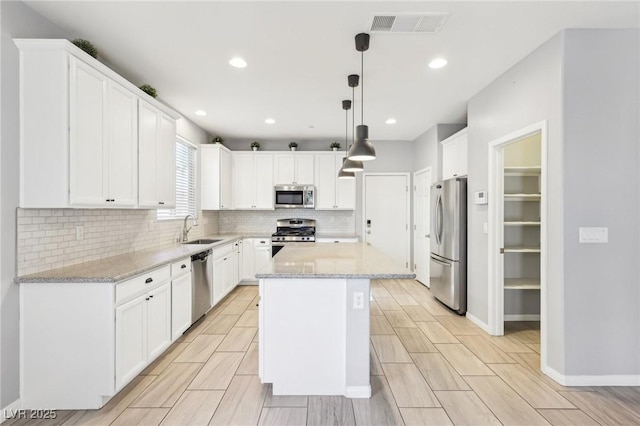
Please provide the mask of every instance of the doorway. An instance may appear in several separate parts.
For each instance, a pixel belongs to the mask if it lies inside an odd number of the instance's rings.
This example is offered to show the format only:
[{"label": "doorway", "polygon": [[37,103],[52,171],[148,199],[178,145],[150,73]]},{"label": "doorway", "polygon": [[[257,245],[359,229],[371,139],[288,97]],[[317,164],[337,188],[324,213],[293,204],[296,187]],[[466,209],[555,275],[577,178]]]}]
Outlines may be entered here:
[{"label": "doorway", "polygon": [[410,239],[409,234],[409,208],[410,204],[409,193],[409,173],[363,173],[363,241],[373,246],[402,264],[409,268]]},{"label": "doorway", "polygon": [[413,178],[414,185],[413,188],[414,214],[413,245],[413,270],[416,275],[416,279],[425,286],[430,287],[429,275],[430,255],[430,202],[431,168],[426,168],[414,173]]},{"label": "doorway", "polygon": [[546,193],[546,161],[547,125],[544,121],[527,127],[489,143],[489,193],[494,195],[488,197],[489,265],[489,332],[493,335],[503,335],[505,331],[505,321],[540,321],[541,364],[546,366],[546,277]]}]

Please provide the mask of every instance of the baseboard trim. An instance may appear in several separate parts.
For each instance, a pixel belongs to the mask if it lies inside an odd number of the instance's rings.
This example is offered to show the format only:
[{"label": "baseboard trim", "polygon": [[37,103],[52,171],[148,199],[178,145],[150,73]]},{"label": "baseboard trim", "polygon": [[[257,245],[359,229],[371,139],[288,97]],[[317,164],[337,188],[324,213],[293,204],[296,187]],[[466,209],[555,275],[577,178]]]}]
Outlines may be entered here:
[{"label": "baseboard trim", "polygon": [[467,319],[479,327],[484,331],[489,334],[489,329],[488,324],[484,323],[471,313],[467,312],[466,315]]},{"label": "baseboard trim", "polygon": [[0,417],[0,424],[7,420],[11,419],[16,417],[17,411],[18,410],[22,409],[22,404],[19,398],[2,409],[2,413]]},{"label": "baseboard trim", "polygon": [[563,375],[547,365],[542,367],[542,372],[560,384],[566,386],[640,386],[640,375]]},{"label": "baseboard trim", "polygon": [[371,385],[367,386],[347,386],[345,389],[345,397],[350,398],[371,398]]},{"label": "baseboard trim", "polygon": [[504,318],[505,323],[506,322],[511,321],[540,321],[540,314],[514,314],[506,315],[505,313]]}]

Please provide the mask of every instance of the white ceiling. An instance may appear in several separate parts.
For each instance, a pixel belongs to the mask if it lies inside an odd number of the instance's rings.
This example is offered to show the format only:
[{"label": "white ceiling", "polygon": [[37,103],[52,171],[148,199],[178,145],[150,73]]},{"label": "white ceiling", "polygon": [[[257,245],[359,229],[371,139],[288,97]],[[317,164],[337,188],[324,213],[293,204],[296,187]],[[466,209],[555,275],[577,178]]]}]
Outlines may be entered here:
[{"label": "white ceiling", "polygon": [[[149,83],[157,89],[160,98],[212,134],[229,139],[288,139],[293,140],[344,139],[345,117],[340,100],[351,98],[351,90],[347,85],[347,74],[360,73],[360,54],[354,48],[354,34],[368,31],[373,13],[424,12],[445,12],[450,14],[441,31],[434,34],[393,34],[371,33],[370,49],[364,54],[365,74],[364,122],[369,125],[371,140],[412,140],[437,123],[465,123],[466,101],[515,63],[564,28],[639,28],[639,1],[500,2],[358,1],[226,1],[107,1],[25,1],[30,6],[73,36],[88,39],[99,49],[101,59],[111,64],[135,84]],[[450,62],[444,69],[432,70],[426,65],[435,56],[443,56]],[[227,63],[232,56],[242,56],[249,63],[246,69],[234,69]],[[360,124],[360,89],[356,93],[356,124]],[[193,112],[199,108],[208,112],[207,117],[198,117]],[[397,118],[397,125],[388,125],[383,122],[390,117]],[[264,124],[266,117],[274,117],[276,124]]]}]

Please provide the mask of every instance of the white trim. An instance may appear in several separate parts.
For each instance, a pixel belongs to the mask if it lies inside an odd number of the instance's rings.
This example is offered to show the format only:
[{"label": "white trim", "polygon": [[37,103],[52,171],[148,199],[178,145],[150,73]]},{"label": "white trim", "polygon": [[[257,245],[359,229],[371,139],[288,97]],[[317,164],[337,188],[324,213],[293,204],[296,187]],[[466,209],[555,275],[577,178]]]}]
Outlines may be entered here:
[{"label": "white trim", "polygon": [[505,322],[514,321],[540,321],[541,317],[541,315],[537,314],[505,314],[504,316],[504,320]]},{"label": "white trim", "polygon": [[[406,223],[408,227],[411,223],[411,198],[408,190],[412,183],[411,180],[411,174],[408,172],[362,172],[362,241],[366,243],[366,176],[402,176],[406,178],[407,189],[406,194]],[[405,249],[407,266],[408,264],[410,267],[411,255],[411,247],[412,241],[410,229],[407,229],[407,241]]]},{"label": "white trim", "polygon": [[483,322],[478,318],[474,315],[470,313],[467,310],[466,314],[466,318],[473,323],[479,327],[484,331],[488,333],[489,333],[489,329],[488,324],[487,324]]},{"label": "white trim", "polygon": [[545,374],[560,384],[566,386],[640,386],[640,375],[564,375],[560,373],[548,366],[543,365],[542,370],[544,374]]},{"label": "white trim", "polygon": [[[411,229],[410,236],[411,246],[413,249],[413,255],[411,259],[413,261],[410,269],[415,273],[414,267],[416,263],[416,250],[415,252],[416,244],[415,231],[417,214],[416,213],[417,206],[416,197],[416,186],[417,176],[428,172],[430,178],[428,183],[429,187],[433,181],[433,176],[432,167],[430,166],[419,170],[413,173],[412,178],[411,187],[414,189],[411,192],[411,201],[413,205],[413,221],[410,225]],[[416,280],[426,287],[430,289],[430,282],[422,283],[416,276]],[[430,246],[428,249],[428,253],[430,253]],[[430,223],[428,226],[430,227]]]},{"label": "white trim", "polygon": [[7,420],[11,419],[11,417],[7,416],[12,413],[9,412],[13,411],[15,414],[15,411],[23,409],[22,408],[22,406],[21,399],[18,399],[13,402],[7,405],[6,407],[2,408],[2,413],[0,416],[0,424]]},{"label": "white trim", "polygon": [[371,385],[368,386],[346,386],[344,396],[348,398],[371,398]]},{"label": "white trim", "polygon": [[186,138],[180,135],[181,134],[176,134],[177,139],[180,139],[181,142],[189,146],[197,151],[199,149],[199,145],[190,141]]},{"label": "white trim", "polygon": [[547,237],[547,144],[548,137],[547,128],[547,121],[543,120],[492,141],[488,145],[489,167],[489,189],[494,195],[489,197],[488,216],[488,229],[489,233],[488,244],[488,317],[489,333],[493,335],[504,335],[504,322],[508,316],[504,316],[504,302],[502,270],[496,257],[503,241],[503,208],[502,204],[503,194],[503,147],[540,132],[541,146],[541,221],[540,236],[541,240],[540,275],[541,287],[540,291],[541,351],[541,365],[546,367],[548,342],[547,331],[547,258],[548,254]]}]

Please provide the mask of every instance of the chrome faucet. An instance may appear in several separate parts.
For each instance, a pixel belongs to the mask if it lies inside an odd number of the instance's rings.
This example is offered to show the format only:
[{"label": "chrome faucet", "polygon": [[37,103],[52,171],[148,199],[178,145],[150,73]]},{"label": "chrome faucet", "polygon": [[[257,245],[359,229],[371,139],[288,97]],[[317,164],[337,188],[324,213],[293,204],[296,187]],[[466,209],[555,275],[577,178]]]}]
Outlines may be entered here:
[{"label": "chrome faucet", "polygon": [[193,215],[189,214],[185,216],[182,234],[182,242],[187,242],[188,240],[188,232],[193,228],[191,227],[187,228],[187,220],[190,216],[193,220],[193,226],[198,226],[198,224],[197,220]]}]

